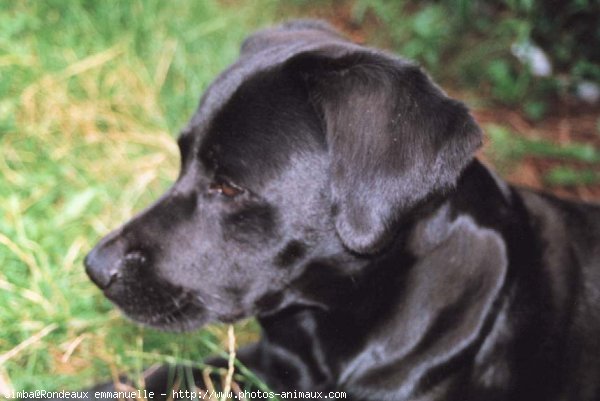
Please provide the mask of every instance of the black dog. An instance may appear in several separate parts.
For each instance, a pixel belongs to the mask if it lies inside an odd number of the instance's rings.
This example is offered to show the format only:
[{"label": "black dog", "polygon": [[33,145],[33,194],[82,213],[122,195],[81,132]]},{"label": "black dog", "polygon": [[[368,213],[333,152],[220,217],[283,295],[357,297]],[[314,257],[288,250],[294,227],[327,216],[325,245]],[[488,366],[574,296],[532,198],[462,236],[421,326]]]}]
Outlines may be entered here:
[{"label": "black dog", "polygon": [[[229,322],[256,315],[263,329],[262,341],[240,352],[240,359],[276,391],[345,391],[350,400],[505,400],[509,401],[600,400],[600,208],[557,199],[506,185],[472,157],[481,142],[481,132],[464,105],[447,97],[417,66],[395,56],[348,42],[322,22],[298,21],[255,33],[244,42],[239,60],[216,79],[200,102],[199,109],[179,138],[181,173],[174,185],[158,202],[100,242],[85,260],[88,275],[128,316],[146,325],[175,330],[191,330],[213,321]],[[165,385],[166,367],[147,379],[148,386],[156,390]]]}]

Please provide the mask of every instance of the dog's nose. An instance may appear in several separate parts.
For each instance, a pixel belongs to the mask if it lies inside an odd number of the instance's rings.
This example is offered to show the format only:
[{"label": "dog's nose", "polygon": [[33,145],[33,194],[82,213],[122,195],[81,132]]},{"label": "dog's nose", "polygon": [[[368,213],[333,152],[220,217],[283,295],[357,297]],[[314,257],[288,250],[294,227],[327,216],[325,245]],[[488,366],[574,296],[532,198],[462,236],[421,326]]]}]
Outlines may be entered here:
[{"label": "dog's nose", "polygon": [[146,254],[139,250],[128,250],[129,245],[127,240],[123,237],[122,230],[115,230],[102,239],[89,254],[85,257],[84,262],[85,270],[90,279],[101,289],[105,290],[118,280],[124,269],[146,264],[148,258]]},{"label": "dog's nose", "polygon": [[85,257],[84,262],[86,272],[90,279],[101,289],[106,289],[114,282],[118,275],[121,265],[119,257],[113,257],[104,250],[97,247],[94,249]]}]

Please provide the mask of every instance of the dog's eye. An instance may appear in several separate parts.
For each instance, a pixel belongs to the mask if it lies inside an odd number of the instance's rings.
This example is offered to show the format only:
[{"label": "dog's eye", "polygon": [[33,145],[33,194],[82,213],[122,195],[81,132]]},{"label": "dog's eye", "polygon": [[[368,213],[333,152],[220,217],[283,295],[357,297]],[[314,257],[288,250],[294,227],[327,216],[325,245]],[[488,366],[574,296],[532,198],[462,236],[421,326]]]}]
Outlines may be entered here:
[{"label": "dog's eye", "polygon": [[209,190],[212,193],[217,193],[231,198],[240,195],[245,191],[243,189],[232,184],[227,182],[221,181],[210,183]]}]

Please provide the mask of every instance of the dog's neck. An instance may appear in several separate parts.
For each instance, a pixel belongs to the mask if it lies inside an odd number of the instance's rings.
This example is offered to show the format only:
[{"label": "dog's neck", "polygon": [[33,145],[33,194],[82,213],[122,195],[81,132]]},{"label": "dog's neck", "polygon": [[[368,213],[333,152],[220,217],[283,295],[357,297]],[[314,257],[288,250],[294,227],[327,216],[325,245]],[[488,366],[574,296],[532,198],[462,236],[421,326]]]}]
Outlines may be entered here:
[{"label": "dog's neck", "polygon": [[[463,173],[456,189],[443,201],[437,203],[400,232],[393,244],[382,254],[370,260],[369,265],[357,275],[344,275],[319,265],[318,282],[311,282],[311,293],[329,297],[321,302],[328,305],[328,310],[297,307],[261,320],[265,333],[265,341],[277,344],[296,368],[310,377],[311,385],[327,383],[336,378],[335,386],[365,389],[384,398],[387,384],[396,389],[399,382],[408,398],[434,383],[449,392],[457,377],[465,378],[474,363],[482,364],[480,371],[490,369],[496,373],[486,379],[502,387],[509,378],[496,366],[486,367],[485,353],[495,352],[495,342],[502,341],[495,332],[498,320],[505,314],[511,285],[507,255],[515,253],[513,233],[518,229],[521,242],[528,234],[528,229],[514,225],[523,220],[510,188],[504,187],[479,162],[474,161]],[[515,257],[518,263],[535,263]],[[328,291],[314,291],[319,286]],[[494,209],[496,213],[488,213],[487,208]],[[289,383],[298,386],[302,383]]]}]

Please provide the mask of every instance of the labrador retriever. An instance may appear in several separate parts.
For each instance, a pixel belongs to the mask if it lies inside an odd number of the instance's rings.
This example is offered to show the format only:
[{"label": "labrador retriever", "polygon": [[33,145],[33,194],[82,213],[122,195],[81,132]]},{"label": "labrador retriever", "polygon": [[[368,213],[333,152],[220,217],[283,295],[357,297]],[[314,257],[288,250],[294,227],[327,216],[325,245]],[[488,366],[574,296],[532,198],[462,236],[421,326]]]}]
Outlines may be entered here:
[{"label": "labrador retriever", "polygon": [[[508,186],[473,157],[481,142],[481,131],[463,104],[448,97],[417,65],[391,54],[349,42],[323,22],[300,20],[255,33],[244,42],[239,59],[214,81],[201,99],[198,110],[178,139],[182,171],[173,186],[154,204],[102,240],[85,259],[87,275],[127,316],[143,324],[169,330],[193,330],[211,322],[232,322],[255,315],[262,328],[262,340],[240,351],[239,358],[276,392],[296,390],[298,397],[332,399],[331,391],[345,391],[346,400],[600,401],[600,208]],[[167,366],[145,379],[155,394],[166,392]]]}]

